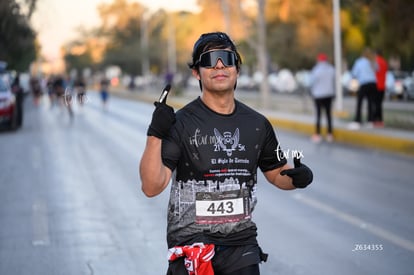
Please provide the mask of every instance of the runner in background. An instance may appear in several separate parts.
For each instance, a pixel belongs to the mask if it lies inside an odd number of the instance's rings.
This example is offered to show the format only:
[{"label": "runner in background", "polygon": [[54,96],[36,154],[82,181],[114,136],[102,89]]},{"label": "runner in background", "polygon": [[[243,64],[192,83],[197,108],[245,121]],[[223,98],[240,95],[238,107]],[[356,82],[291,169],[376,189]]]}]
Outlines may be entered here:
[{"label": "runner in background", "polygon": [[81,107],[83,107],[87,99],[86,96],[86,84],[85,79],[81,76],[80,76],[75,80],[74,84],[74,88],[76,92],[76,94],[77,104]]},{"label": "runner in background", "polygon": [[108,79],[105,76],[101,78],[100,85],[100,95],[102,103],[102,106],[105,111],[107,108],[107,104],[109,97],[109,83],[110,83]]}]

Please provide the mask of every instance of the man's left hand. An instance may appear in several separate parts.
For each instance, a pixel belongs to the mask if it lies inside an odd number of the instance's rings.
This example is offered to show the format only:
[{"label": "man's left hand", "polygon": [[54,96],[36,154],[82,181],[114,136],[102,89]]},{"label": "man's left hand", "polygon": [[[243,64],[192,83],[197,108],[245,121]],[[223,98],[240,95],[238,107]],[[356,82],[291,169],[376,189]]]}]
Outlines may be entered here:
[{"label": "man's left hand", "polygon": [[292,184],[297,188],[304,188],[307,186],[312,182],[313,178],[313,174],[310,168],[305,165],[301,163],[300,158],[295,157],[294,160],[294,168],[281,171],[280,175],[286,175],[292,178]]}]

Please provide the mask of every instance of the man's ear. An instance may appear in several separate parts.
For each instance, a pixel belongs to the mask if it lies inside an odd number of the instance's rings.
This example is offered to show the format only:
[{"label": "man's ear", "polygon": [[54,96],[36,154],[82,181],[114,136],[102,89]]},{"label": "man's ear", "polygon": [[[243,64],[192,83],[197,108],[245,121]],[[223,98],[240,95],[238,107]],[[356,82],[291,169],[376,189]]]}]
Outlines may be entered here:
[{"label": "man's ear", "polygon": [[200,75],[198,70],[196,69],[192,69],[192,75],[198,80],[200,80]]}]

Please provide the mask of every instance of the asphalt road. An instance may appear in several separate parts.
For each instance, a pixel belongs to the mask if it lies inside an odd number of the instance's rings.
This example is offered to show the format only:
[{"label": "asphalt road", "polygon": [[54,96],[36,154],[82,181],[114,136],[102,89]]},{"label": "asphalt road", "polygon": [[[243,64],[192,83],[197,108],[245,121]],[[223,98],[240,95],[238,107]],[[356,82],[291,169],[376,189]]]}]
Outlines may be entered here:
[{"label": "asphalt road", "polygon": [[[146,132],[153,108],[152,104],[128,101],[111,97],[107,111],[103,110],[98,97],[90,93],[85,107],[75,106],[75,116],[72,122],[64,109],[50,107],[46,98],[37,108],[27,99],[23,128],[15,132],[0,131],[0,274],[55,274],[138,274],[142,275],[165,274],[167,249],[165,235],[168,191],[155,198],[147,198],[141,193],[138,172],[138,164],[145,144]],[[303,152],[303,162],[312,168],[315,176],[313,184],[304,190],[281,191],[266,183],[261,173],[259,179],[259,202],[253,216],[259,228],[259,241],[264,251],[270,254],[267,262],[261,265],[261,274],[316,274],[365,274],[386,275],[414,274],[414,182],[413,158],[335,144],[312,144],[307,137],[276,131],[288,158],[294,150]]]}]

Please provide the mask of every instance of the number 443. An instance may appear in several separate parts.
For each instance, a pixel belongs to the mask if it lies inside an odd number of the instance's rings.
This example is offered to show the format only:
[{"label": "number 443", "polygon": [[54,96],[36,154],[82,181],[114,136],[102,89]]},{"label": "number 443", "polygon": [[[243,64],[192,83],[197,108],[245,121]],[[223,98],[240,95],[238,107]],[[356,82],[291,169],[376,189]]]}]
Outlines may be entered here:
[{"label": "number 443", "polygon": [[230,214],[234,212],[234,209],[233,202],[229,201],[225,202],[212,202],[207,209],[207,211],[214,215],[215,214]]}]

